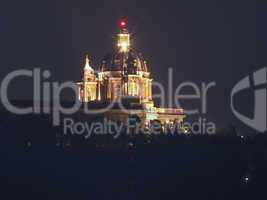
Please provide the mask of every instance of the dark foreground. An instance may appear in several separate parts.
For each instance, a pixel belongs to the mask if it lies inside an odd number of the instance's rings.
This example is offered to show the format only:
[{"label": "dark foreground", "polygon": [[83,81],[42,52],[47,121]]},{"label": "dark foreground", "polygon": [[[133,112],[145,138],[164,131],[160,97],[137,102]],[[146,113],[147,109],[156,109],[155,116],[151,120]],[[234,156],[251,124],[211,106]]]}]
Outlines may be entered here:
[{"label": "dark foreground", "polygon": [[241,138],[237,136],[148,136],[140,135],[132,137],[128,136],[122,137],[115,140],[108,136],[96,136],[87,140],[76,137],[69,137],[63,138],[59,137],[61,129],[53,128],[48,121],[34,117],[12,118],[5,119],[1,125],[1,144],[0,187],[1,199],[106,199],[220,199],[266,199],[267,173],[267,138],[263,135],[259,135],[253,138]]}]

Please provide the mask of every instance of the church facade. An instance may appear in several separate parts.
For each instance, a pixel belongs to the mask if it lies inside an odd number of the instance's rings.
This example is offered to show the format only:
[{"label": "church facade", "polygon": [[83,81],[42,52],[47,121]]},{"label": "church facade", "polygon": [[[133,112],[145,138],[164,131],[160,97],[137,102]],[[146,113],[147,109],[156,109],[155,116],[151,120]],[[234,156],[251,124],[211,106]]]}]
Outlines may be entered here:
[{"label": "church facade", "polygon": [[172,123],[182,123],[185,116],[183,108],[158,108],[154,106],[154,102],[152,96],[152,78],[146,62],[142,55],[133,48],[131,47],[130,34],[126,28],[126,24],[123,20],[120,24],[120,30],[117,36],[117,45],[113,52],[105,55],[97,71],[90,66],[90,62],[88,56],[86,57],[82,81],[77,83],[79,88],[79,100],[86,103],[109,102],[126,102],[127,106],[116,108],[111,108],[104,113],[105,117],[111,120],[125,122],[130,117],[134,115],[139,117],[139,118],[143,124],[149,124],[153,120],[158,120],[161,124]]}]

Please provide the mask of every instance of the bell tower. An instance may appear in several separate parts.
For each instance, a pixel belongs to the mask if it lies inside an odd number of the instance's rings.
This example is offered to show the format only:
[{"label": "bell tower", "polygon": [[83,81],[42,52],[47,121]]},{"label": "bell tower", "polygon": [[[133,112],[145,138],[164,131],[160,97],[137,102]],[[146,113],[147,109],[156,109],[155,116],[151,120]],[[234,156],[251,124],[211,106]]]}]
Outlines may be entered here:
[{"label": "bell tower", "polygon": [[97,82],[95,73],[94,69],[90,66],[90,61],[88,55],[86,55],[84,68],[83,71],[84,71],[83,78],[83,83],[80,88],[80,99],[85,102],[97,100]]},{"label": "bell tower", "polygon": [[94,70],[90,65],[90,61],[88,56],[87,54],[85,59],[84,74],[84,81],[91,81],[95,80],[95,74]]}]

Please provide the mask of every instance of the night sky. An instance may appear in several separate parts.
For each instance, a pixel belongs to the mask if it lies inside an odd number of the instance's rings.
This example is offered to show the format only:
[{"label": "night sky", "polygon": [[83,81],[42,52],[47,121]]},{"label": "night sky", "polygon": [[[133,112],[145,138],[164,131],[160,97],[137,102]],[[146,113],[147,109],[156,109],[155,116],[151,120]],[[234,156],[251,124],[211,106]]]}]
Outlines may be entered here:
[{"label": "night sky", "polygon": [[[156,1],[138,1],[134,0],[106,1],[77,0],[73,1],[65,0],[24,0],[1,0],[0,5],[0,80],[8,73],[15,69],[39,67],[53,71],[51,80],[62,81],[68,80],[77,81],[81,79],[85,53],[89,53],[94,67],[96,68],[105,54],[111,50],[114,43],[114,36],[117,32],[117,21],[123,17],[127,19],[135,48],[142,52],[147,61],[153,77],[167,86],[167,67],[174,67],[174,87],[184,81],[192,81],[196,83],[216,81],[216,89],[210,91],[209,97],[207,118],[216,122],[219,127],[233,122],[242,126],[230,111],[230,92],[232,87],[251,70],[251,66],[261,66],[267,64],[267,2],[252,0],[208,0],[202,1],[196,0]],[[21,80],[21,83],[14,86],[11,93],[12,98],[21,99],[31,99],[32,83],[28,80]],[[246,99],[241,103],[246,105]]]}]

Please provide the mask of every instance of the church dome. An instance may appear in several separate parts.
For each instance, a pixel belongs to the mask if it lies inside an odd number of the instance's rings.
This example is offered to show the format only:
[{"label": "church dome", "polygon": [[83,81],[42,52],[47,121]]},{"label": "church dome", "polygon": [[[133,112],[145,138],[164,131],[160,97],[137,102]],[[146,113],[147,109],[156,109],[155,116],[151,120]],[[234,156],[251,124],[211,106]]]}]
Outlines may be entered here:
[{"label": "church dome", "polygon": [[146,72],[148,72],[147,66],[146,62],[141,54],[136,51],[132,49],[130,49],[130,50],[126,52],[122,52],[118,50],[116,50],[112,53],[106,54],[102,60],[101,71],[122,71],[126,72],[130,74],[133,74],[139,71]]}]

